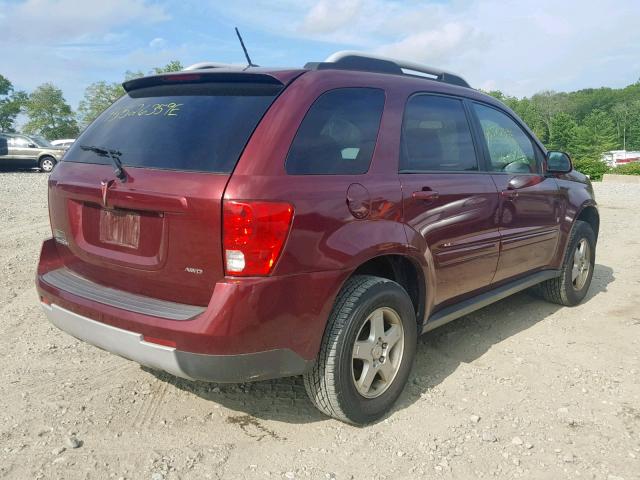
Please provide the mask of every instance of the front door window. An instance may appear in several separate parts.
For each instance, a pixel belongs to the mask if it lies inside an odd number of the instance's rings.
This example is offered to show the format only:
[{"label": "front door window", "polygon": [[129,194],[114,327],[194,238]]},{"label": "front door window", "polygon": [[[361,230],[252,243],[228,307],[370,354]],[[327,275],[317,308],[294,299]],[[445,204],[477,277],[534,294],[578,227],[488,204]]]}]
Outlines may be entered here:
[{"label": "front door window", "polygon": [[520,173],[539,173],[536,157],[531,140],[511,118],[495,109],[484,105],[474,104],[474,108],[486,140],[490,162],[489,167],[492,172]]}]

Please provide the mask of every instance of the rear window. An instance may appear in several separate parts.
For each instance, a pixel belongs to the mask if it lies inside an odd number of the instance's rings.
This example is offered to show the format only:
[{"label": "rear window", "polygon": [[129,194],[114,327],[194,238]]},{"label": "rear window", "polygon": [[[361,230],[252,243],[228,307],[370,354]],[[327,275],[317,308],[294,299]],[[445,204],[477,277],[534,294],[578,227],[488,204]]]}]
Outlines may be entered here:
[{"label": "rear window", "polygon": [[227,83],[209,83],[154,86],[131,91],[117,101],[97,118],[71,147],[65,157],[65,161],[74,162],[108,164],[109,160],[90,151],[83,150],[80,146],[96,146],[121,151],[121,162],[126,166],[222,173],[231,173],[250,136],[262,117],[281,89],[281,84]]},{"label": "rear window", "polygon": [[301,124],[290,149],[286,163],[286,169],[288,174],[362,174],[368,171],[375,146],[384,104],[384,90],[369,88],[342,88],[329,91],[320,96],[310,108]]}]

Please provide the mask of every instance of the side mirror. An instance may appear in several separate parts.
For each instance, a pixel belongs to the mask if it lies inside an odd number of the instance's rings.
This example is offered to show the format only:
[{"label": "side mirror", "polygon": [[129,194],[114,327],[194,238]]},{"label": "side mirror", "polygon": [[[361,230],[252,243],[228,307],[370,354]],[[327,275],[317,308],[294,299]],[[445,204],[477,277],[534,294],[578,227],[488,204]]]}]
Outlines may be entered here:
[{"label": "side mirror", "polygon": [[37,145],[33,143],[29,143],[28,146],[30,148],[37,148]]},{"label": "side mirror", "polygon": [[571,172],[573,168],[571,159],[567,153],[558,151],[549,151],[547,154],[547,173],[567,173]]}]

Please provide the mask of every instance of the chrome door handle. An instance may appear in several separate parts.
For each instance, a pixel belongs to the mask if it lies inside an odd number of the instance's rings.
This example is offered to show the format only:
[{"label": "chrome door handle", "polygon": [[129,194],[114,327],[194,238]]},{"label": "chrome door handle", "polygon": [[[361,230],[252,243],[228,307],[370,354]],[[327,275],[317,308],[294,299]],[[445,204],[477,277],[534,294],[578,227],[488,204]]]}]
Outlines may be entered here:
[{"label": "chrome door handle", "polygon": [[417,191],[413,192],[412,197],[413,199],[418,200],[432,201],[438,199],[439,197],[439,193],[431,190],[420,190],[422,191]]}]

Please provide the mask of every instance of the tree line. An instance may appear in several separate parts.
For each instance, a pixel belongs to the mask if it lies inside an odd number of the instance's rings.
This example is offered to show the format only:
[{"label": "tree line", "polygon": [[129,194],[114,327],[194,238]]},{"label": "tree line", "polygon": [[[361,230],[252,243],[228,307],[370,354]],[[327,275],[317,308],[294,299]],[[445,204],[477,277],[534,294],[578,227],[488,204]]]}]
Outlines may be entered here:
[{"label": "tree line", "polygon": [[[544,91],[528,97],[519,98],[507,95],[500,91],[491,91],[487,93],[503,102],[518,114],[549,149],[565,151],[571,155],[578,170],[598,180],[608,168],[601,160],[601,153],[612,150],[640,150],[640,81],[623,88],[592,88],[569,92]],[[124,90],[120,83],[100,81],[88,85],[75,113],[64,98],[63,92],[51,82],[40,85],[30,94],[15,90],[8,79],[0,74],[0,131],[14,131],[17,119],[21,113],[27,118],[21,129],[26,133],[39,134],[49,139],[70,137],[75,138],[80,131],[123,94]],[[175,59],[162,67],[155,68],[149,72],[156,74],[183,70],[183,65]],[[140,71],[127,71],[124,76],[125,81],[145,75]]]}]

